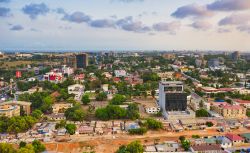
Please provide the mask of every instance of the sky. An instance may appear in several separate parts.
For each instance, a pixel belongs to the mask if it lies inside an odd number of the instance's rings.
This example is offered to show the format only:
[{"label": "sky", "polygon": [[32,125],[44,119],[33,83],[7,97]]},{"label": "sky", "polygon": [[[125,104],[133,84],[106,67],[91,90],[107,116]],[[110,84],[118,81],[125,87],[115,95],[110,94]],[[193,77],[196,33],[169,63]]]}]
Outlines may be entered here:
[{"label": "sky", "polygon": [[198,50],[250,51],[250,0],[0,0],[0,50],[91,50],[183,50]]}]

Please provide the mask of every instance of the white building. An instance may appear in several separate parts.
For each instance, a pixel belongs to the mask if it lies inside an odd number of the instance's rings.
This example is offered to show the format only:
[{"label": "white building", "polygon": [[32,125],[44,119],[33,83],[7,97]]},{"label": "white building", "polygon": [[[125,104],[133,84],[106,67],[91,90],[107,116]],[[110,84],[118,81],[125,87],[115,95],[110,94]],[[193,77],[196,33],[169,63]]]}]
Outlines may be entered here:
[{"label": "white building", "polygon": [[[159,104],[161,109],[162,109],[163,114],[167,119],[169,114],[179,114],[178,112],[185,112],[187,108],[187,94],[184,92],[183,83],[179,81],[169,81],[163,82],[163,81],[159,83]],[[180,113],[182,114],[184,113]],[[174,113],[175,112],[177,113]]]},{"label": "white building", "polygon": [[68,94],[74,94],[75,96],[75,98],[73,99],[80,101],[82,96],[84,92],[84,86],[80,84],[76,84],[68,86]]},{"label": "white building", "polygon": [[114,72],[116,77],[126,77],[127,76],[127,72],[124,70],[115,70]]}]

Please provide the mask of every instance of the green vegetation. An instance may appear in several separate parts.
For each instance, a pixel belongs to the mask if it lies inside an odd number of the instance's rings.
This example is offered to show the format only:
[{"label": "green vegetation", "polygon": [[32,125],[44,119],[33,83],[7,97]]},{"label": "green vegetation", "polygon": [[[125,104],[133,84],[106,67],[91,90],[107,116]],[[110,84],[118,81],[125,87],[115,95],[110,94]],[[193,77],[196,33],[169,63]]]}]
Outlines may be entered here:
[{"label": "green vegetation", "polygon": [[74,124],[66,124],[65,129],[66,127],[67,132],[71,135],[75,134],[76,129],[76,125]]},{"label": "green vegetation", "polygon": [[116,153],[143,153],[144,149],[142,145],[139,141],[134,141],[132,142],[126,146],[124,145],[120,146],[118,150],[117,149]]},{"label": "green vegetation", "polygon": [[95,115],[98,119],[104,120],[119,119],[135,119],[139,118],[139,109],[137,105],[138,104],[129,104],[128,109],[126,110],[116,105],[109,105],[104,108],[100,108],[96,110]]},{"label": "green vegetation", "polygon": [[19,96],[18,99],[18,100],[23,101],[30,101],[32,103],[31,106],[33,110],[39,109],[40,110],[44,113],[48,113],[52,112],[52,105],[54,102],[54,98],[51,97],[48,92],[36,92],[32,94],[30,94],[30,95],[26,93]]},{"label": "green vegetation", "polygon": [[187,140],[184,136],[180,136],[179,139],[181,143],[181,146],[185,149],[183,150],[188,151],[190,147],[190,143],[191,144],[189,140]]},{"label": "green vegetation", "polygon": [[96,95],[96,100],[99,101],[103,101],[107,99],[107,94],[103,92],[101,92]]},{"label": "green vegetation", "polygon": [[192,135],[192,139],[193,138],[197,139],[201,137],[198,135]]},{"label": "green vegetation", "polygon": [[208,127],[212,127],[214,124],[211,122],[206,122],[206,124]]},{"label": "green vegetation", "polygon": [[110,104],[115,105],[121,105],[126,101],[126,97],[124,95],[116,94],[112,99],[110,102]]},{"label": "green vegetation", "polygon": [[162,122],[156,120],[152,118],[148,118],[150,119],[147,119],[145,123],[144,123],[147,128],[152,130],[156,130],[164,128],[163,127],[163,126]]},{"label": "green vegetation", "polygon": [[29,129],[37,122],[36,118],[35,118],[31,116],[18,116],[9,118],[2,116],[0,118],[0,133],[6,133],[17,134],[21,132],[25,132]]},{"label": "green vegetation", "polygon": [[76,121],[83,121],[86,115],[84,111],[82,110],[81,105],[78,104],[70,108],[68,108],[65,112],[65,116],[67,120]]},{"label": "green vegetation", "polygon": [[129,134],[134,135],[142,135],[146,133],[147,131],[147,129],[143,127],[136,129],[132,129],[128,130]]},{"label": "green vegetation", "polygon": [[5,143],[0,143],[0,152],[3,153],[40,153],[46,150],[45,146],[38,140],[35,140],[31,143],[33,144],[26,144],[25,142],[21,142],[19,145],[19,149],[15,149],[13,146],[13,145]]},{"label": "green vegetation", "polygon": [[197,110],[196,113],[196,117],[209,117],[209,115],[208,111],[204,109],[199,109],[201,110]]},{"label": "green vegetation", "polygon": [[108,106],[104,108],[100,108],[96,110],[95,115],[98,119],[104,120],[117,119],[122,119],[126,118],[126,110],[118,106],[114,105],[108,105]]},{"label": "green vegetation", "polygon": [[86,105],[90,103],[90,99],[88,94],[84,94],[86,95],[83,95],[81,100],[84,105]]},{"label": "green vegetation", "polygon": [[43,114],[41,110],[37,109],[31,112],[33,113],[31,114],[34,118],[39,119],[41,118]]}]

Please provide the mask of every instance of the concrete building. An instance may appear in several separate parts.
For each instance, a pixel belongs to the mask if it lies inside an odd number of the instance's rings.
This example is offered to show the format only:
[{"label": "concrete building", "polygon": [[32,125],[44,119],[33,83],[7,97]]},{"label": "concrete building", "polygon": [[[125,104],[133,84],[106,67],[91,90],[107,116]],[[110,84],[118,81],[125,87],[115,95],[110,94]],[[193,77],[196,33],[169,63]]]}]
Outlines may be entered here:
[{"label": "concrete building", "polygon": [[0,108],[0,116],[12,117],[15,116],[20,116],[20,106],[16,105],[9,105],[5,104],[7,105],[1,105]]},{"label": "concrete building", "polygon": [[124,70],[115,70],[114,73],[115,73],[115,77],[126,77],[127,76],[127,72]]},{"label": "concrete building", "polygon": [[[27,115],[30,115],[31,111],[31,104],[30,102],[20,101],[6,101],[8,102],[4,102],[0,103],[0,107],[2,106],[7,106],[5,105],[9,106],[19,106],[19,108],[23,110]],[[12,110],[14,109],[14,108],[9,107],[11,111]],[[20,115],[20,111],[19,113],[18,117]],[[17,107],[15,109],[19,109]],[[1,107],[3,108],[5,107]]]},{"label": "concrete building", "polygon": [[69,55],[65,57],[64,58],[64,64],[68,66],[76,69],[79,68],[86,68],[88,65],[88,54],[84,53],[79,53],[81,54],[77,54]]},{"label": "concrete building", "polygon": [[236,51],[232,53],[231,56],[232,60],[236,61],[240,59],[240,55],[239,51]]},{"label": "concrete building", "polygon": [[225,151],[223,150],[222,150],[219,144],[214,144],[210,145],[204,144],[200,144],[202,145],[195,145],[190,148],[191,152],[194,153],[222,153]]},{"label": "concrete building", "polygon": [[166,118],[168,114],[177,114],[175,113],[166,113],[169,112],[177,112],[182,111],[180,112],[185,112],[187,108],[187,95],[183,90],[183,83],[179,81],[168,81],[164,82],[160,82],[159,85],[159,104],[163,112],[163,114]]},{"label": "concrete building", "polygon": [[220,102],[219,104],[215,103],[214,102],[210,109],[221,115],[225,118],[245,118],[246,116],[246,108],[243,107],[238,105],[231,105],[225,102]]},{"label": "concrete building", "polygon": [[73,104],[69,103],[57,103],[52,105],[53,113],[62,113],[67,109],[73,107]]},{"label": "concrete building", "polygon": [[84,86],[80,84],[76,84],[68,86],[68,94],[74,94],[75,96],[75,98],[73,99],[80,101],[82,96],[84,92]]},{"label": "concrete building", "polygon": [[226,134],[225,137],[226,137],[232,142],[233,146],[237,146],[243,144],[244,143],[244,139],[238,135],[236,134]]},{"label": "concrete building", "polygon": [[77,55],[76,56],[76,68],[86,68],[88,65],[88,54],[84,53],[82,53]]}]

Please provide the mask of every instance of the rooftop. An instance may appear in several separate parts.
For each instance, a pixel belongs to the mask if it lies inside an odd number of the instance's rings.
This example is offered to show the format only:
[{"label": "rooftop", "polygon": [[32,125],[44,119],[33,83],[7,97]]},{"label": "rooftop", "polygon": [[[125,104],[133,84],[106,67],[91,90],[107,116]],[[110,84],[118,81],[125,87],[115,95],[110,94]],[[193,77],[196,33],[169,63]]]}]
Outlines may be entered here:
[{"label": "rooftop", "polygon": [[232,141],[240,141],[245,140],[243,138],[235,134],[226,134],[225,136]]},{"label": "rooftop", "polygon": [[221,150],[221,148],[219,144],[215,144],[209,145],[204,144],[200,145],[192,146],[192,147],[194,151],[199,151],[197,152],[202,151],[207,151],[210,150],[208,151],[217,150]]}]

